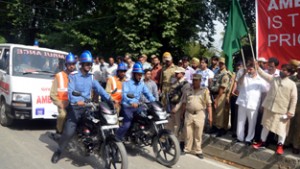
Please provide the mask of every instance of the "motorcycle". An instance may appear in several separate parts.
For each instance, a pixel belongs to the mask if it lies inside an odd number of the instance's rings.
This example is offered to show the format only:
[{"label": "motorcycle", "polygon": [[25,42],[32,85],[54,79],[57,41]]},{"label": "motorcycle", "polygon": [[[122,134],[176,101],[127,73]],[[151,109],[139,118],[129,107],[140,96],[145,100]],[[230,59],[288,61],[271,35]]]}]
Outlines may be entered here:
[{"label": "motorcycle", "polygon": [[[75,140],[79,143],[79,148],[83,151],[85,155],[89,155],[94,154],[99,155],[104,160],[105,169],[128,169],[128,162],[126,150],[123,143],[115,138],[115,129],[119,128],[118,121],[118,116],[113,103],[111,102],[101,102],[97,104],[90,101],[89,99],[85,98],[85,104],[86,110],[80,121],[76,130]],[[74,91],[73,90],[72,95],[77,96],[83,97],[80,92]]]},{"label": "motorcycle", "polygon": [[[179,159],[180,154],[180,150],[179,141],[171,131],[167,130],[164,126],[168,121],[169,114],[164,110],[162,104],[157,101],[156,102],[146,103],[140,103],[139,105],[138,112],[134,114],[132,123],[125,137],[126,140],[130,142],[139,146],[152,146],[157,161],[163,165],[170,167],[177,163]],[[130,94],[126,94],[128,98],[134,98],[134,96]]]}]

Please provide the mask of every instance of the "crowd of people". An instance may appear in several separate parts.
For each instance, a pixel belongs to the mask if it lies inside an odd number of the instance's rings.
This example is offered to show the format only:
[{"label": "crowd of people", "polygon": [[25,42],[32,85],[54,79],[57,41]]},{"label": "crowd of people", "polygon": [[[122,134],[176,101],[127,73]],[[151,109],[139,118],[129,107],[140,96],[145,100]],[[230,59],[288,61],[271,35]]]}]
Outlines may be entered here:
[{"label": "crowd of people", "polygon": [[[226,69],[225,58],[214,56],[209,59],[204,57],[197,58],[183,57],[175,66],[171,52],[166,52],[160,57],[152,54],[149,60],[146,54],[139,55],[138,60],[134,61],[130,54],[118,58],[108,57],[108,64],[103,57],[96,56],[93,61],[87,61],[92,64],[90,70],[86,69],[102,87],[92,83],[97,92],[91,97],[97,102],[99,97],[97,93],[103,95],[106,100],[110,99],[114,101],[119,113],[125,117],[125,121],[117,132],[117,136],[121,141],[132,120],[132,114],[136,112],[138,102],[160,101],[170,114],[169,121],[166,127],[176,135],[180,143],[182,154],[191,153],[202,159],[203,157],[201,146],[203,131],[218,137],[221,137],[230,131],[234,143],[242,143],[257,149],[264,148],[268,143],[267,137],[270,131],[276,136],[272,138],[277,141],[276,154],[284,154],[283,145],[292,146],[294,154],[299,154],[300,146],[300,133],[297,129],[300,118],[299,113],[300,109],[297,97],[300,85],[300,61],[291,60],[289,64],[283,64],[279,70],[279,61],[275,58],[266,59],[260,58],[256,61],[252,59],[248,60],[244,66],[241,62],[236,62],[234,73]],[[66,62],[66,78],[70,74],[80,74],[71,71],[79,72],[84,68],[86,62],[80,56],[79,61]],[[52,88],[51,97],[60,110],[68,107],[65,102],[58,102],[56,88]],[[124,95],[134,88],[136,89],[135,99],[131,100]],[[57,129],[57,133],[64,133],[62,125],[59,121]],[[61,91],[70,90],[70,85],[64,84]],[[70,136],[70,127],[67,127],[67,135]],[[105,89],[110,96],[108,97],[101,88]],[[69,70],[70,64],[74,66]],[[77,110],[73,109],[76,115]]]}]

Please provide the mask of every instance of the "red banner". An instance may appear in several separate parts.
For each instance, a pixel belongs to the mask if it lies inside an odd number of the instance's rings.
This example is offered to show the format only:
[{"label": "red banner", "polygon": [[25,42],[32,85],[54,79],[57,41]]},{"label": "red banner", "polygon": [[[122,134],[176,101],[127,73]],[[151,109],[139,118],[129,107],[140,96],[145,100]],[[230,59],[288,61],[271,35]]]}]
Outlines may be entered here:
[{"label": "red banner", "polygon": [[277,57],[281,64],[288,63],[290,59],[295,59],[300,60],[300,0],[257,0],[257,51],[258,57],[264,57],[267,59],[271,57]]}]

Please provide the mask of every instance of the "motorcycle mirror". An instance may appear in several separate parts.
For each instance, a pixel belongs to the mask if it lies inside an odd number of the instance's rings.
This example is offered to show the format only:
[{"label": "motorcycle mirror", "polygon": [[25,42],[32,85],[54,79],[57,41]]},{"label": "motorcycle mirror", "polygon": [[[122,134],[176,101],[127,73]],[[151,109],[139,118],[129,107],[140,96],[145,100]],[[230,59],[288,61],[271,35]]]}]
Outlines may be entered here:
[{"label": "motorcycle mirror", "polygon": [[81,96],[81,92],[75,91],[73,91],[72,94],[74,96]]},{"label": "motorcycle mirror", "polygon": [[112,94],[116,93],[118,89],[116,88],[110,93]]},{"label": "motorcycle mirror", "polygon": [[128,98],[132,98],[130,99],[134,98],[134,94],[128,94],[126,95]]}]

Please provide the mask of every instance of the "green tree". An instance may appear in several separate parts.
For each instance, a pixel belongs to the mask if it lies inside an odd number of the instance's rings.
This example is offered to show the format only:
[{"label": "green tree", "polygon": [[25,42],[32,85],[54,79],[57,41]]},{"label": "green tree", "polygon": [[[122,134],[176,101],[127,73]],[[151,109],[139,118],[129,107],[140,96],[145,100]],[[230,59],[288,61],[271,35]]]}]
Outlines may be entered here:
[{"label": "green tree", "polygon": [[216,55],[217,51],[217,50],[213,48],[209,48],[197,42],[193,42],[195,43],[191,43],[187,44],[185,48],[184,49],[184,53],[190,57],[194,57],[198,58],[203,57],[209,58],[215,55]]},{"label": "green tree", "polygon": [[4,37],[0,36],[0,43],[5,43],[6,41]]},{"label": "green tree", "polygon": [[51,7],[54,1],[49,1],[35,0],[31,1],[19,0],[13,0],[11,1],[0,1],[0,3],[4,12],[1,12],[0,17],[1,17],[0,26],[0,34],[6,38],[8,42],[25,44],[32,45],[34,41],[37,37],[37,33],[43,31],[47,31],[47,29],[52,20],[51,15],[49,15],[51,10],[54,11]]},{"label": "green tree", "polygon": [[[240,4],[241,7],[244,14],[245,21],[251,33],[254,33],[255,31],[255,24],[256,20],[255,9],[255,1],[253,0],[239,0]],[[211,3],[212,7],[214,10],[215,17],[221,22],[225,25],[227,21],[227,17],[228,17],[231,0],[212,0]]]},{"label": "green tree", "polygon": [[198,32],[202,31],[206,31],[209,38],[214,34],[214,30],[212,20],[214,19],[209,15],[210,11],[209,5],[206,0],[199,1],[189,0],[191,1],[181,0],[165,0],[167,1],[153,3],[153,1],[145,0],[141,0],[137,1],[123,1],[118,3],[117,7],[116,28],[118,32],[117,46],[125,46],[119,50],[122,52],[131,51],[138,53],[144,53],[148,54],[155,53],[162,53],[165,51],[169,51],[176,56],[182,56],[184,53],[183,46],[193,41],[201,41]]},{"label": "green tree", "polygon": [[[22,43],[31,45],[35,38],[39,40],[41,46],[49,47],[78,53],[85,49],[91,50],[93,54],[110,55],[122,55],[126,52],[137,54],[141,53],[150,54],[160,54],[166,51],[170,51],[174,57],[179,57],[186,54],[184,48],[187,44],[193,43],[197,43],[209,48],[213,39],[211,38],[214,33],[213,21],[215,16],[215,6],[210,2],[206,0],[167,0],[163,1],[137,0],[106,0],[76,1],[66,0],[62,1],[56,0],[47,1],[37,0],[8,0],[0,2],[5,12],[0,12],[0,33],[8,42],[15,43]],[[206,38],[209,42],[206,46],[203,45],[204,39],[198,35],[199,32],[206,32]]]}]

